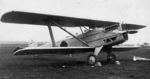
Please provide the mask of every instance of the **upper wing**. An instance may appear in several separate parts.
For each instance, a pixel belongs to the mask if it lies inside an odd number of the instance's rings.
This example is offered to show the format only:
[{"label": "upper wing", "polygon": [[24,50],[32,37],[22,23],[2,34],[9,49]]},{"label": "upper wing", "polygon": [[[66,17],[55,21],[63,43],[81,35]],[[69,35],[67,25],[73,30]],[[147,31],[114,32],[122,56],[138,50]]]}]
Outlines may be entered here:
[{"label": "upper wing", "polygon": [[95,48],[89,47],[28,47],[26,48],[20,49],[14,52],[15,55],[28,55],[43,54],[72,54],[83,53],[90,52],[94,52]]},{"label": "upper wing", "polygon": [[[67,17],[63,16],[51,15],[41,14],[33,13],[23,12],[15,11],[11,11],[13,12],[9,12],[3,15],[1,19],[2,22],[14,23],[27,24],[42,25],[48,25],[48,23],[51,23],[52,26],[58,26],[54,23],[52,22],[56,22],[62,26],[69,27],[87,26],[92,27],[90,28],[95,27],[104,27],[116,24],[120,24],[118,22],[102,21],[98,20],[84,19],[79,18]],[[139,29],[145,27],[145,26],[138,25],[132,24],[122,24],[126,27],[123,29]]]}]

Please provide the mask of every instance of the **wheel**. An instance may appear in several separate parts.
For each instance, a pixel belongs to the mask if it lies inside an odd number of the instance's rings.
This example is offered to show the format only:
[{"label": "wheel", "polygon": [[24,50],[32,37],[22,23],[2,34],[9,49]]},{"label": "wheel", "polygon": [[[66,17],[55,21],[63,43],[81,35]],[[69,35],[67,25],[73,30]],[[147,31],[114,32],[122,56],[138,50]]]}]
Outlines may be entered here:
[{"label": "wheel", "polygon": [[115,62],[116,60],[116,56],[113,54],[107,56],[107,61],[110,62]]},{"label": "wheel", "polygon": [[96,63],[97,61],[97,60],[95,55],[89,55],[88,58],[88,64],[92,65]]}]

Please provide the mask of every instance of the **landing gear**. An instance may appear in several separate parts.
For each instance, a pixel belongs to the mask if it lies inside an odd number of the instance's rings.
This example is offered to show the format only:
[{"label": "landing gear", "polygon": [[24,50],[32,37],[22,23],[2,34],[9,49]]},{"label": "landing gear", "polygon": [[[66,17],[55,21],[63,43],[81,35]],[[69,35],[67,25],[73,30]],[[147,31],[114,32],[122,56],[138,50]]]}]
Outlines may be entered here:
[{"label": "landing gear", "polygon": [[88,64],[93,65],[97,62],[97,59],[95,55],[89,55],[88,58]]},{"label": "landing gear", "polygon": [[107,48],[106,46],[107,58],[107,62],[111,63],[115,63],[116,62],[116,58],[115,54],[112,53],[112,46],[108,46]]},{"label": "landing gear", "polygon": [[109,55],[107,55],[107,61],[110,62],[115,62],[116,60],[116,56],[113,54]]},{"label": "landing gear", "polygon": [[99,47],[96,47],[94,51],[94,53],[89,55],[87,61],[88,59],[88,64],[93,65],[101,66],[101,63],[97,61],[97,57],[101,51],[103,47],[103,46]]}]

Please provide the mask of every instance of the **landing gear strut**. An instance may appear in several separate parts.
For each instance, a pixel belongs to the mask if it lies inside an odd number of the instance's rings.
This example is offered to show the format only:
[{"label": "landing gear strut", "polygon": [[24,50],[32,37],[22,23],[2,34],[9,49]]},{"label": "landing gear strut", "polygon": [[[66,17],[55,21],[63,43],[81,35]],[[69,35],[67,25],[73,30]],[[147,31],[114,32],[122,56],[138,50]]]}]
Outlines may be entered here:
[{"label": "landing gear strut", "polygon": [[108,46],[110,47],[106,47],[107,57],[107,62],[111,63],[115,63],[116,62],[116,58],[115,54],[112,53],[112,46]]},{"label": "landing gear strut", "polygon": [[96,47],[93,54],[90,54],[88,57],[88,64],[93,65],[97,64],[98,62],[97,61],[97,57],[101,51],[103,47],[103,46],[99,47]]}]

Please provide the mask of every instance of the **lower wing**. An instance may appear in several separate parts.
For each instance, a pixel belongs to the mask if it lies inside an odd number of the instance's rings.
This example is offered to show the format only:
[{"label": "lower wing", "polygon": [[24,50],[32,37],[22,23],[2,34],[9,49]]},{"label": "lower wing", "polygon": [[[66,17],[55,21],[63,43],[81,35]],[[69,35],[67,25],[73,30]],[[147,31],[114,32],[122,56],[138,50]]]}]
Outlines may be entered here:
[{"label": "lower wing", "polygon": [[14,52],[14,55],[31,55],[46,54],[65,54],[63,55],[68,54],[74,54],[83,53],[90,52],[94,52],[95,48],[89,47],[25,47],[27,48],[20,49]]},{"label": "lower wing", "polygon": [[136,46],[138,47],[132,46],[113,46],[112,49],[112,51],[127,51],[134,50],[139,48],[141,47]]}]

